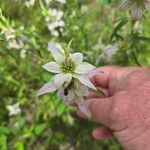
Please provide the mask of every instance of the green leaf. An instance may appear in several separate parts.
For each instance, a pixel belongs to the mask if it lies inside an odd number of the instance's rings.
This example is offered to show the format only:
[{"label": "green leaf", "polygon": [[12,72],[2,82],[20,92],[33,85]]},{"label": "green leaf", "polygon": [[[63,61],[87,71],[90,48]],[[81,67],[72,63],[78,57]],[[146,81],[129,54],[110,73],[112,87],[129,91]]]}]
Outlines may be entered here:
[{"label": "green leaf", "polygon": [[17,142],[15,145],[16,150],[24,150],[24,147],[23,142]]},{"label": "green leaf", "polygon": [[117,32],[126,24],[128,23],[128,20],[127,19],[123,19],[123,21],[122,19],[114,29],[113,33],[112,33],[110,38],[110,42],[112,42],[113,38],[116,36],[118,36]]},{"label": "green leaf", "polygon": [[9,135],[9,129],[8,128],[4,126],[0,126],[0,133],[3,133],[7,135],[8,133]]},{"label": "green leaf", "polygon": [[39,135],[43,132],[46,127],[46,125],[44,124],[40,124],[36,126],[34,130],[37,135]]}]

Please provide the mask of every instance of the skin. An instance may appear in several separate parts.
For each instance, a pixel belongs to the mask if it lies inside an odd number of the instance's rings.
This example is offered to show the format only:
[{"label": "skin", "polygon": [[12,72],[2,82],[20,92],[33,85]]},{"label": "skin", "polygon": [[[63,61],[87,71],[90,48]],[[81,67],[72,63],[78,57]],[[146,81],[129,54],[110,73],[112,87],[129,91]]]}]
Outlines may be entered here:
[{"label": "skin", "polygon": [[[120,67],[109,66],[107,67],[98,68],[98,69],[105,72],[103,74],[95,75],[91,80],[94,85],[102,90],[105,94],[99,96],[93,93],[90,93],[86,100],[89,104],[89,106],[94,121],[104,124],[98,128],[94,129],[92,135],[95,139],[100,140],[106,139],[114,136],[122,146],[126,150],[150,150],[150,69],[147,68],[131,67],[122,68]],[[84,118],[86,117],[82,111],[77,110],[77,116]]]}]

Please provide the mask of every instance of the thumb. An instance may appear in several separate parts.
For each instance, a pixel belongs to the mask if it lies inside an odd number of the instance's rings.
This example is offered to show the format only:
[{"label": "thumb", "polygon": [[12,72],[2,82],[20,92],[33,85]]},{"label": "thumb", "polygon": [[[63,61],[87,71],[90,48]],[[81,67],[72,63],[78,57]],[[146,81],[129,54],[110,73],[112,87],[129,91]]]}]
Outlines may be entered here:
[{"label": "thumb", "polygon": [[111,117],[110,117],[112,105],[112,101],[113,102],[111,97],[107,97],[109,98],[97,98],[87,99],[87,103],[89,104],[89,108],[91,112],[92,116],[92,117],[94,120],[99,122],[105,125],[109,126],[111,122]]}]

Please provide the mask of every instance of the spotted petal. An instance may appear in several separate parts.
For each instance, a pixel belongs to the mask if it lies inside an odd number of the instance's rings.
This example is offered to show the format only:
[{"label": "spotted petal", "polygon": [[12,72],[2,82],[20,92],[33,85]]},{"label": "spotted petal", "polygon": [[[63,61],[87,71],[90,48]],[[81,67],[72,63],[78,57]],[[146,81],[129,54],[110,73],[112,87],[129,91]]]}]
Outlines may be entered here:
[{"label": "spotted petal", "polygon": [[80,74],[85,74],[89,72],[91,70],[95,69],[95,66],[92,65],[86,62],[84,62],[80,63],[77,67],[76,66],[75,73]]},{"label": "spotted petal", "polygon": [[73,77],[78,79],[81,83],[90,88],[94,90],[97,90],[95,86],[91,83],[88,77],[83,75],[73,75]]},{"label": "spotted petal", "polygon": [[50,72],[55,73],[60,73],[61,72],[60,69],[59,64],[58,64],[55,62],[50,62],[42,66],[44,69]]},{"label": "spotted petal", "polygon": [[61,73],[54,76],[54,83],[55,87],[60,88],[63,84],[65,82],[63,76],[63,74]]},{"label": "spotted petal", "polygon": [[132,19],[136,21],[137,20],[141,19],[143,14],[143,9],[144,9],[143,5],[138,4],[140,3],[135,3],[131,10],[131,15]]},{"label": "spotted petal", "polygon": [[76,53],[71,54],[70,59],[71,57],[71,59],[76,65],[81,63],[83,60],[83,54],[78,52]]},{"label": "spotted petal", "polygon": [[64,61],[65,59],[64,53],[58,48],[54,45],[52,44],[54,43],[50,42],[48,44],[48,49],[51,53],[56,62],[60,63]]},{"label": "spotted petal", "polygon": [[41,88],[40,89],[38,92],[38,96],[42,95],[46,93],[47,93],[53,92],[58,89],[54,87],[54,84],[52,79],[51,81],[47,83]]},{"label": "spotted petal", "polygon": [[125,10],[129,8],[134,4],[134,0],[123,0],[119,7],[120,10]]},{"label": "spotted petal", "polygon": [[59,97],[61,97],[62,101],[63,101],[63,103],[68,105],[72,103],[74,98],[75,98],[75,95],[73,90],[69,90],[68,93],[68,95],[64,95],[64,91],[65,89],[63,87],[59,89],[57,93],[58,98]]},{"label": "spotted petal", "polygon": [[76,100],[75,101],[75,102],[83,113],[85,113],[90,119],[91,117],[91,113],[89,108],[89,104],[82,98],[84,97],[80,97]]}]

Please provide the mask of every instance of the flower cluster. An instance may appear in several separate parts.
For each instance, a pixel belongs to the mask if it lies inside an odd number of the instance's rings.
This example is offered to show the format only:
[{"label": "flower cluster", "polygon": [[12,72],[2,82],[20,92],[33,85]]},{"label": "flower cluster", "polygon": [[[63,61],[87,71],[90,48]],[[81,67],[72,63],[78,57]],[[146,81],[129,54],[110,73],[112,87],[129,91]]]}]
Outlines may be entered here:
[{"label": "flower cluster", "polygon": [[57,36],[59,35],[58,30],[58,28],[61,33],[63,30],[64,25],[65,27],[65,23],[62,19],[63,15],[63,11],[55,9],[49,9],[48,12],[48,14],[45,19],[47,26],[52,35]]},{"label": "flower cluster", "polygon": [[43,68],[50,72],[57,74],[55,75],[54,75],[50,82],[46,83],[38,92],[38,96],[39,96],[46,93],[53,92],[57,90],[57,95],[62,98],[62,100],[65,104],[69,104],[73,102],[74,102],[79,106],[82,111],[89,115],[89,111],[87,105],[84,100],[84,95],[85,97],[88,93],[88,88],[92,89],[96,91],[97,90],[95,86],[90,82],[89,77],[93,76],[96,72],[97,73],[94,66],[86,62],[83,62],[83,54],[78,52],[71,54],[70,51],[70,46],[65,47],[60,45],[56,47],[56,46],[49,42],[48,46],[49,50],[54,58],[55,61],[50,62],[44,65],[43,64]]},{"label": "flower cluster", "polygon": [[[28,7],[34,6],[36,0],[25,0],[25,4],[27,8]],[[62,4],[66,3],[66,0],[54,0],[54,1],[58,2]],[[53,0],[45,0],[46,5],[49,5]],[[17,1],[19,0],[15,0]]]},{"label": "flower cluster", "polygon": [[1,32],[1,34],[3,34],[8,42],[8,49],[21,49],[23,47],[23,43],[21,39],[18,40],[18,41],[14,38],[16,38],[15,33],[16,31],[11,27],[10,27],[3,29]]}]

